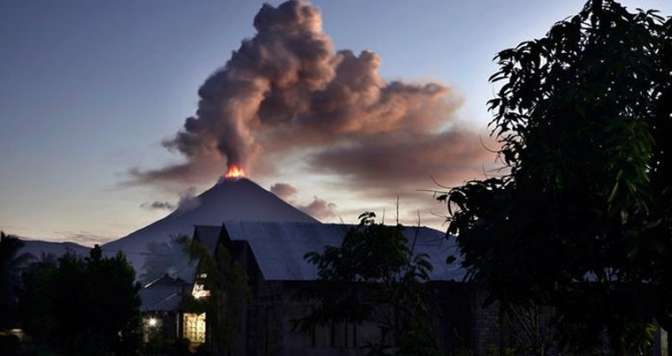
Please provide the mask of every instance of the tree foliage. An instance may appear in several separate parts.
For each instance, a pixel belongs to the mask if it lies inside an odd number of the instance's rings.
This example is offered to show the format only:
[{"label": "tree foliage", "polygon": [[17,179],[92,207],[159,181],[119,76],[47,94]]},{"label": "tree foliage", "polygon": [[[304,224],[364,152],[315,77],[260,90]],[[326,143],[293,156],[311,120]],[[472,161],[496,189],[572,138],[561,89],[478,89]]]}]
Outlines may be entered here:
[{"label": "tree foliage", "polygon": [[36,342],[56,352],[69,355],[100,355],[112,352],[121,355],[134,354],[139,346],[139,312],[140,300],[138,294],[141,285],[134,282],[135,278],[134,271],[121,252],[112,258],[103,257],[100,247],[96,246],[90,252],[90,256],[85,258],[69,253],[58,259],[57,263],[47,260],[35,262],[23,273],[23,287],[20,297],[20,319],[22,327]]},{"label": "tree foliage", "polygon": [[311,312],[305,318],[296,321],[296,326],[306,333],[319,325],[327,325],[334,322],[345,322],[359,324],[366,322],[375,322],[381,330],[381,339],[367,346],[370,355],[389,354],[393,351],[400,355],[438,355],[429,317],[428,292],[426,286],[432,267],[426,254],[415,254],[413,250],[414,241],[409,241],[402,232],[404,227],[400,225],[390,226],[375,223],[375,213],[365,213],[360,216],[360,224],[348,231],[340,246],[327,246],[322,253],[314,252],[306,254],[305,259],[317,267],[320,283],[306,292],[306,297],[314,302]]},{"label": "tree foliage", "polygon": [[208,326],[208,348],[213,354],[228,353],[234,352],[239,345],[235,344],[235,335],[240,331],[244,311],[251,294],[246,271],[231,255],[229,248],[225,243],[219,241],[214,253],[196,239],[182,237],[177,240],[184,246],[191,260],[198,261],[197,283],[202,283],[205,289],[211,293],[208,297],[197,299],[190,295],[186,295],[183,300],[183,309],[188,312],[205,313]]},{"label": "tree foliage", "polygon": [[4,232],[0,232],[0,313],[3,317],[0,320],[0,330],[15,326],[16,318],[17,295],[16,290],[19,284],[19,268],[30,260],[31,256],[28,254],[19,254],[20,251],[24,244],[21,240],[13,236],[4,234]]},{"label": "tree foliage", "polygon": [[672,274],[672,140],[672,20],[648,11],[629,12],[614,0],[592,0],[577,15],[555,24],[544,38],[524,42],[495,56],[500,68],[490,80],[502,84],[496,97],[488,103],[493,114],[492,133],[501,143],[499,154],[507,172],[504,176],[469,182],[444,194],[451,214],[448,232],[456,235],[465,257],[463,264],[471,280],[483,283],[491,293],[491,299],[514,305],[550,305],[555,307],[562,330],[575,330],[565,335],[576,346],[590,347],[604,329],[608,330],[614,353],[640,348],[649,323],[656,321],[670,329]]}]

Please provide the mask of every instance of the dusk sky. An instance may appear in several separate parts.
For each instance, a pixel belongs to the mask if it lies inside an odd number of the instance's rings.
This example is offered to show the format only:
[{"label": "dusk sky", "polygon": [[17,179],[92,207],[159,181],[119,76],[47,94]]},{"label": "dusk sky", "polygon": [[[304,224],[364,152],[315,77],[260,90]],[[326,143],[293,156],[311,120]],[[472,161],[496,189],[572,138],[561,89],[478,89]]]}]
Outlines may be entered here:
[{"label": "dusk sky", "polygon": [[[198,155],[187,160],[185,142],[175,138],[188,116],[194,116],[199,104],[198,89],[213,72],[226,64],[243,39],[255,37],[253,20],[263,4],[259,1],[2,1],[0,8],[0,230],[25,237],[49,240],[69,240],[89,245],[119,238],[167,214],[185,192],[197,194],[215,183],[227,169]],[[496,89],[486,80],[497,68],[492,58],[498,51],[543,35],[554,22],[579,12],[584,0],[366,1],[359,0],[315,1],[311,3],[320,10],[325,43],[333,45],[333,50],[351,50],[353,65],[380,64],[368,69],[392,101],[414,113],[399,114],[399,124],[380,121],[394,115],[384,103],[375,102],[364,109],[358,106],[323,126],[291,124],[292,132],[266,131],[254,138],[258,153],[242,160],[252,179],[267,189],[276,184],[276,192],[324,221],[354,223],[359,212],[373,210],[391,220],[397,194],[403,222],[414,224],[419,209],[422,223],[440,228],[447,211],[422,189],[438,189],[432,178],[449,187],[477,177],[497,166],[493,156],[483,147],[491,145],[485,127],[490,118],[485,105]],[[665,0],[622,0],[629,8],[657,8],[666,16],[672,14],[672,2]],[[188,174],[166,178],[165,169],[190,164]],[[315,108],[305,109],[306,119],[315,120],[333,115]],[[324,84],[357,79],[355,71],[324,80]],[[406,149],[408,129],[421,139],[410,149]],[[348,55],[325,53],[325,64],[336,58],[347,62]],[[359,114],[369,117],[369,123],[353,131]],[[332,100],[319,92],[310,102]],[[166,140],[174,143],[172,152],[162,145]]]}]

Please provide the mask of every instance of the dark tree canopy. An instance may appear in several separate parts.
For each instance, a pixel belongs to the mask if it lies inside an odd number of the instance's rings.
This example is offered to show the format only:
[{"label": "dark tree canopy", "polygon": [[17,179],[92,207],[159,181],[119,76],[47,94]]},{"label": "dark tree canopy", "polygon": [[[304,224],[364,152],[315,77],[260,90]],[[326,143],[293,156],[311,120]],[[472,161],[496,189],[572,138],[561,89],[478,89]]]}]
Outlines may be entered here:
[{"label": "dark tree canopy", "polygon": [[16,320],[17,288],[19,284],[19,268],[30,260],[31,256],[27,254],[21,254],[19,253],[24,244],[21,240],[13,236],[0,232],[0,315],[3,315],[0,319],[0,330],[15,326]]},{"label": "dark tree canopy", "polygon": [[496,56],[500,69],[490,80],[503,84],[488,106],[494,114],[491,133],[501,142],[500,157],[504,164],[504,176],[469,182],[445,194],[451,215],[448,232],[454,234],[465,255],[464,265],[468,270],[470,279],[485,284],[493,298],[510,305],[553,305],[564,330],[577,330],[569,337],[574,345],[588,346],[602,330],[608,330],[614,352],[640,347],[648,324],[655,321],[670,329],[672,313],[672,61],[672,19],[661,17],[652,11],[629,12],[616,1],[589,1],[579,14],[555,24],[543,38],[522,43],[515,48],[502,51]]},{"label": "dark tree canopy", "polygon": [[209,297],[195,299],[191,294],[185,295],[182,304],[182,309],[188,312],[199,313],[206,313],[209,337],[206,349],[214,354],[229,354],[234,353],[242,347],[234,336],[240,331],[243,326],[245,307],[251,296],[251,291],[247,274],[244,267],[234,259],[230,252],[231,248],[230,244],[219,241],[215,251],[211,251],[197,239],[192,239],[182,236],[175,240],[183,249],[191,261],[198,261],[196,283],[202,284],[205,290],[209,291]]},{"label": "dark tree canopy", "polygon": [[101,248],[97,246],[91,250],[89,258],[83,258],[69,253],[60,258],[56,264],[50,261],[39,261],[31,265],[23,274],[23,289],[20,300],[20,319],[25,332],[41,344],[54,351],[69,355],[93,355],[114,353],[122,355],[132,354],[137,350],[140,300],[138,294],[141,285],[134,282],[136,274],[121,252],[112,258],[103,257]]},{"label": "dark tree canopy", "polygon": [[429,316],[428,290],[426,286],[432,267],[427,255],[414,253],[414,242],[408,240],[404,234],[402,225],[388,226],[375,222],[375,213],[361,214],[359,226],[349,229],[340,246],[328,246],[321,252],[306,253],[305,259],[317,267],[320,284],[306,290],[304,297],[316,302],[307,317],[296,321],[296,326],[306,332],[319,325],[326,325],[333,322],[344,322],[358,324],[365,322],[375,322],[381,330],[381,337],[378,342],[368,345],[370,355],[388,355],[392,352],[397,355],[431,356],[439,354]]}]

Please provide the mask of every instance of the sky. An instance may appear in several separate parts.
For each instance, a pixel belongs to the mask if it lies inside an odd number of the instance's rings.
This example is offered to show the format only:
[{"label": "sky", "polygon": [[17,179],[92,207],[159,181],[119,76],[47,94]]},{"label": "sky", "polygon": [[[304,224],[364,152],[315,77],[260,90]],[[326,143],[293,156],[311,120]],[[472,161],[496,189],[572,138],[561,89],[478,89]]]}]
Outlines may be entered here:
[{"label": "sky", "polygon": [[[169,213],[182,197],[200,192],[217,181],[210,173],[197,182],[144,180],[132,172],[146,173],[185,163],[179,149],[167,150],[161,143],[173,139],[187,118],[194,115],[199,105],[198,87],[217,69],[225,65],[242,40],[256,35],[253,20],[262,5],[261,1],[208,1],[188,2],[173,0],[123,1],[0,1],[0,229],[20,236],[48,240],[70,240],[89,245],[119,238]],[[477,138],[481,147],[488,144],[486,126],[490,118],[484,103],[495,94],[487,79],[497,68],[491,58],[500,50],[543,35],[553,23],[579,11],[584,2],[579,0],[369,1],[358,0],[316,1],[311,2],[320,11],[323,31],[336,50],[350,49],[358,61],[362,50],[373,52],[380,63],[375,72],[388,83],[400,81],[406,89],[433,82],[446,90],[445,97],[451,105],[445,120],[436,123],[446,134],[422,132],[428,143],[421,154],[433,156],[436,172],[395,151],[395,158],[376,159],[384,147],[390,147],[379,135],[350,140],[346,131],[339,140],[328,140],[321,146],[312,141],[293,147],[290,139],[274,154],[256,158],[251,178],[267,189],[276,185],[275,191],[300,208],[319,214],[323,221],[355,222],[360,211],[369,210],[391,217],[399,194],[403,222],[414,223],[420,210],[421,222],[441,229],[446,210],[422,189],[440,189],[432,177],[448,187],[478,177],[496,164],[487,151],[474,153],[474,148],[459,144],[464,137]],[[656,8],[666,15],[672,14],[672,3],[665,0],[623,0],[626,7]],[[371,146],[357,152],[349,149],[369,142]],[[356,153],[362,154],[362,161],[348,160]],[[435,102],[419,100],[423,108]],[[278,147],[268,144],[267,153]],[[406,142],[399,138],[398,148]]]}]

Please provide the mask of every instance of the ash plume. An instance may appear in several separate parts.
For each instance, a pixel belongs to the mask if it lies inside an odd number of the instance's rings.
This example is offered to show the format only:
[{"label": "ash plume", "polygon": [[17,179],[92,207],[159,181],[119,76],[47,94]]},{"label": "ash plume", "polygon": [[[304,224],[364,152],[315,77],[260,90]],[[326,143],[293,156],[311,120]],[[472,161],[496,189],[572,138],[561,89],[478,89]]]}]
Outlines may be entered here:
[{"label": "ash plume", "polygon": [[[171,183],[194,184],[205,182],[222,173],[225,165],[236,165],[256,174],[268,174],[273,171],[273,158],[303,149],[318,153],[325,148],[351,144],[360,145],[371,138],[378,141],[387,136],[398,136],[400,132],[408,137],[425,138],[435,141],[461,104],[461,98],[441,83],[409,83],[398,81],[386,82],[379,73],[380,57],[370,50],[356,54],[348,50],[336,51],[329,36],[322,31],[321,15],[318,9],[307,2],[291,0],[275,7],[265,3],[254,19],[255,35],[244,41],[222,68],[213,73],[200,87],[198,109],[194,115],[186,119],[182,129],[173,137],[164,141],[164,146],[183,155],[186,162],[153,170],[131,169],[132,181],[136,183]],[[329,150],[317,161],[329,162]]]},{"label": "ash plume", "polygon": [[320,220],[324,220],[337,217],[335,211],[336,205],[318,197],[314,196],[312,202],[306,205],[300,205],[296,207],[310,215]]},{"label": "ash plume", "polygon": [[270,191],[282,199],[291,204],[300,210],[319,220],[324,220],[337,217],[335,210],[336,208],[336,204],[327,201],[316,196],[313,196],[313,200],[307,204],[303,204],[299,203],[294,199],[298,193],[298,189],[293,185],[286,183],[276,183],[271,186]]},{"label": "ash plume", "polygon": [[153,201],[155,202],[147,203],[143,203],[139,206],[141,207],[150,210],[166,210],[171,211],[175,209],[176,205],[172,203],[165,201]]},{"label": "ash plume", "polygon": [[185,212],[193,209],[199,206],[200,203],[196,194],[196,189],[193,187],[191,187],[179,194],[179,198],[177,203],[173,203],[166,201],[155,201],[141,204],[140,207],[151,210],[161,210],[176,211]]},{"label": "ash plume", "polygon": [[298,189],[292,185],[287,183],[277,183],[270,186],[270,191],[283,200],[288,201],[294,197],[298,193]]}]

